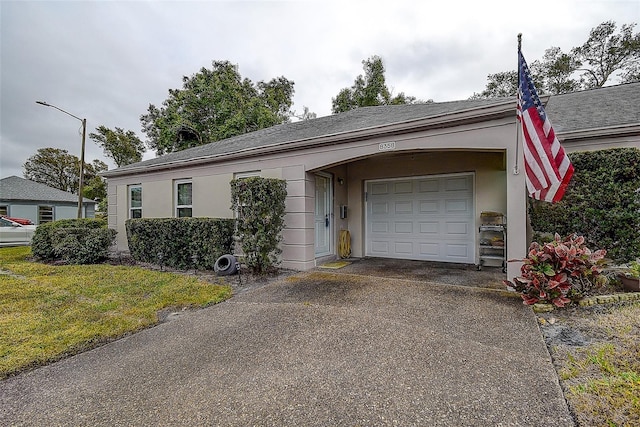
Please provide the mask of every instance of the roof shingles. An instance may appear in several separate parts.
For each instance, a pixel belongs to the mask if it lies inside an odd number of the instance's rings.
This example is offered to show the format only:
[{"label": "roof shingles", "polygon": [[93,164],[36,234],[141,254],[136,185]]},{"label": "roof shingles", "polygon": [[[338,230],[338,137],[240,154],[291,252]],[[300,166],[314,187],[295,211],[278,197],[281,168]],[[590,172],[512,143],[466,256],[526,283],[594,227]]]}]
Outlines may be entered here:
[{"label": "roof shingles", "polygon": [[[364,107],[342,113],[294,123],[287,123],[180,151],[118,168],[105,174],[108,177],[112,172],[125,173],[129,170],[139,170],[147,166],[158,166],[200,158],[212,157],[265,146],[351,132],[415,120],[456,113],[461,111],[505,103],[508,98],[456,101],[433,103]],[[640,124],[640,82],[551,96],[545,108],[558,133],[630,124]],[[515,119],[515,96],[514,99],[514,121]]]},{"label": "roof shingles", "polygon": [[[53,188],[46,185],[15,176],[10,176],[0,180],[0,200],[9,201],[36,201],[47,202],[70,203],[78,203],[78,196],[72,193]],[[96,203],[91,199],[83,198],[83,203]]]}]

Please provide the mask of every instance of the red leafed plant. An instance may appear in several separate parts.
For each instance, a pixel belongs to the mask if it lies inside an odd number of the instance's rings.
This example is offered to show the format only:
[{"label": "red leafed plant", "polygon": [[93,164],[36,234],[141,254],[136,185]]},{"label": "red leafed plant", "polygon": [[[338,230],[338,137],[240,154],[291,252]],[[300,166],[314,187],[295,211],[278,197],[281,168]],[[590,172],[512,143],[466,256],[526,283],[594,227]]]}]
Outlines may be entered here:
[{"label": "red leafed plant", "polygon": [[601,276],[603,259],[606,254],[606,250],[592,251],[584,245],[584,237],[573,234],[563,239],[557,232],[553,241],[542,245],[534,241],[530,246],[527,258],[524,259],[520,277],[515,278],[511,281],[505,280],[505,284],[521,293],[524,304],[551,303],[558,307],[562,307],[573,300],[578,300],[588,293],[606,282],[606,278]]}]

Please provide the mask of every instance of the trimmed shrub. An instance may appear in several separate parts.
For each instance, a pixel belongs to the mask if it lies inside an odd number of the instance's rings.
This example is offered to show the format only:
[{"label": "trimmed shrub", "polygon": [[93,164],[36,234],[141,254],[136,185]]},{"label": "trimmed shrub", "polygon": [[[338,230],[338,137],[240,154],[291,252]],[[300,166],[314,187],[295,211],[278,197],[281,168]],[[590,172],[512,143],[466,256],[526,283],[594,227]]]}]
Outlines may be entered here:
[{"label": "trimmed shrub", "polygon": [[80,228],[70,228],[54,230],[53,236],[55,257],[70,264],[93,264],[102,262],[108,257],[109,249],[113,243],[117,233],[115,230],[107,228],[92,229]]},{"label": "trimmed shrub", "polygon": [[607,248],[608,256],[617,263],[624,263],[640,257],[640,150],[632,147],[588,152],[572,153],[568,156],[576,169],[562,201],[552,204],[529,199],[529,213],[532,227],[534,232],[566,235],[577,232],[583,233],[588,245],[597,248]]},{"label": "trimmed shrub", "polygon": [[592,252],[585,245],[585,240],[582,236],[570,235],[563,239],[557,233],[553,241],[542,245],[536,242],[531,244],[527,258],[523,260],[524,264],[521,268],[521,276],[516,278],[512,281],[505,280],[504,283],[521,293],[524,304],[551,303],[558,307],[562,307],[573,300],[578,300],[591,293],[606,282],[606,277],[599,275],[602,271],[602,261],[606,253],[605,249]]},{"label": "trimmed shrub", "polygon": [[223,255],[231,253],[233,241],[234,219],[206,218],[143,218],[141,219],[130,219],[125,222],[126,227],[129,250],[133,259],[139,262],[145,262],[182,270],[192,268],[207,270],[213,269],[216,259]]},{"label": "trimmed shrub", "polygon": [[240,243],[244,256],[244,262],[255,273],[267,272],[279,263],[278,255],[282,252],[278,245],[281,239],[281,232],[284,227],[285,201],[287,195],[286,181],[278,179],[255,177],[232,180],[231,185],[232,207],[238,214],[236,236]]},{"label": "trimmed shrub", "polygon": [[32,254],[37,258],[44,261],[63,261],[70,264],[91,264],[101,262],[108,257],[108,252],[115,238],[117,231],[107,228],[105,220],[95,219],[66,219],[43,224],[38,226],[32,240]]}]

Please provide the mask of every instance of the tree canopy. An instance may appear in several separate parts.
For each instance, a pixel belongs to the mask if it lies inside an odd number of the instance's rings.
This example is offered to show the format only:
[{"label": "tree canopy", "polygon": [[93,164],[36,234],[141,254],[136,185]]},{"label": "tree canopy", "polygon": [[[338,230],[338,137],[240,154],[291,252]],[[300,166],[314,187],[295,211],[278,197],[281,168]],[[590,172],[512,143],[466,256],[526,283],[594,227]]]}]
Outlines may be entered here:
[{"label": "tree canopy", "polygon": [[332,99],[332,113],[338,113],[354,109],[359,107],[370,106],[386,105],[409,104],[419,102],[415,97],[406,95],[402,92],[395,96],[393,96],[386,83],[384,62],[381,57],[375,55],[362,61],[364,71],[364,75],[358,75],[350,88],[345,88],[341,89],[337,96]]},{"label": "tree canopy", "polygon": [[100,126],[96,129],[97,133],[90,133],[90,138],[98,145],[102,147],[106,156],[113,159],[117,167],[124,166],[133,163],[141,161],[145,148],[144,142],[137,137],[134,132],[130,130],[125,132],[122,128],[117,127],[113,130],[104,126]]},{"label": "tree canopy", "polygon": [[294,91],[294,82],[280,76],[267,82],[260,81],[255,84],[249,79],[241,77],[237,66],[227,61],[212,61],[212,69],[204,68],[190,77],[184,76],[182,89],[169,89],[169,95],[160,108],[150,103],[147,113],[140,117],[144,133],[147,137],[147,145],[159,155],[205,144],[289,121],[291,114],[292,98]]},{"label": "tree canopy", "polygon": [[[529,63],[536,87],[541,94],[559,94],[600,87],[617,77],[617,83],[640,81],[640,33],[632,33],[636,23],[622,25],[618,34],[616,22],[606,21],[591,30],[588,39],[583,45],[572,48],[567,54],[558,47],[552,47],[546,50],[542,60],[535,60]],[[474,94],[471,99],[482,99],[515,95],[517,91],[517,71],[506,71],[488,75],[488,81],[484,91]]]},{"label": "tree canopy", "polygon": [[99,175],[100,172],[108,171],[108,165],[99,160],[95,159],[91,164],[85,164],[85,176],[83,186],[83,197],[98,201],[99,203],[99,210],[104,213],[106,213],[108,204],[107,197],[107,185],[106,180]]},{"label": "tree canopy", "polygon": [[[80,159],[64,149],[47,147],[38,149],[35,155],[28,158],[24,166],[24,177],[32,181],[41,183],[50,187],[77,194],[79,185],[79,171]],[[93,162],[84,165],[84,177],[83,196],[94,200],[98,199],[102,200],[106,199],[106,184],[104,179],[97,174],[107,170],[108,166],[100,160],[93,160]]]},{"label": "tree canopy", "polygon": [[577,71],[581,71],[581,78],[586,88],[602,87],[616,71],[621,71],[621,82],[626,82],[630,71],[638,71],[638,65],[640,61],[640,33],[633,34],[633,29],[637,24],[622,25],[619,33],[615,34],[617,27],[614,21],[606,21],[591,30],[588,40],[581,46],[572,49],[572,54],[577,60]]},{"label": "tree canopy", "polygon": [[40,148],[34,156],[29,157],[23,166],[24,170],[24,177],[32,181],[38,182],[68,192],[77,193],[78,188],[79,164],[79,160],[76,156],[69,154],[67,150],[55,148]]}]

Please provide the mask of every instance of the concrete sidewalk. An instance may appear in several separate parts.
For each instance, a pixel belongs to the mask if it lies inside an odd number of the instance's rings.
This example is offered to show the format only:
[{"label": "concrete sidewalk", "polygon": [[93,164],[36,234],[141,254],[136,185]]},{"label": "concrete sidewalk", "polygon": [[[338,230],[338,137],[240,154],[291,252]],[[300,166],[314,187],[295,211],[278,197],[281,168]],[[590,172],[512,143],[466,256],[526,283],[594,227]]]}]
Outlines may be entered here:
[{"label": "concrete sidewalk", "polygon": [[178,316],[173,320],[83,354],[0,382],[0,425],[93,425],[348,426],[573,426],[572,421],[533,313],[516,299],[505,297],[494,291],[405,280],[315,272],[296,275],[241,295],[214,307]]}]

